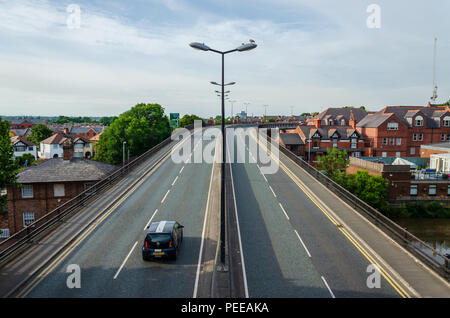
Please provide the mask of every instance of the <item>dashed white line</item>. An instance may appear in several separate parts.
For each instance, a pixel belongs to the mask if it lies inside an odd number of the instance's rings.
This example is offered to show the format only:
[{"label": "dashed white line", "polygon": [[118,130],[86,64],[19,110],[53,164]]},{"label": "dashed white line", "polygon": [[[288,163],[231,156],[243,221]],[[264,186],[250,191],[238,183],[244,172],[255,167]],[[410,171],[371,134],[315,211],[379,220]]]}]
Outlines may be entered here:
[{"label": "dashed white line", "polygon": [[138,242],[139,241],[136,241],[126,257],[118,270],[115,275],[113,279],[115,280],[119,274],[125,264],[133,251],[136,246]]},{"label": "dashed white line", "polygon": [[172,183],[172,185],[173,187],[176,182],[178,178],[178,176],[177,176]]},{"label": "dashed white line", "polygon": [[329,291],[333,299],[334,297],[335,299],[335,296],[327,283],[324,277],[322,275],[321,277],[325,285]]},{"label": "dashed white line", "polygon": [[161,202],[162,204],[164,202],[170,191],[170,189],[169,189],[163,198]]},{"label": "dashed white line", "polygon": [[257,165],[259,170],[261,174],[267,183],[269,181],[267,180],[259,165]]},{"label": "dashed white line", "polygon": [[144,232],[150,224],[152,220],[158,211],[158,209],[156,209],[153,214],[144,228]]},{"label": "dashed white line", "polygon": [[301,243],[306,251],[309,257],[311,258],[311,255],[309,251],[301,238],[298,232],[296,231],[298,230],[294,230],[294,231],[296,234]]},{"label": "dashed white line", "polygon": [[185,166],[183,166],[179,172],[179,174],[181,174]]},{"label": "dashed white line", "polygon": [[276,197],[277,197],[272,187],[269,185],[269,187],[272,192],[275,198]]},{"label": "dashed white line", "polygon": [[279,203],[280,208],[281,208],[285,215],[288,220],[290,219],[283,207],[281,203]]}]

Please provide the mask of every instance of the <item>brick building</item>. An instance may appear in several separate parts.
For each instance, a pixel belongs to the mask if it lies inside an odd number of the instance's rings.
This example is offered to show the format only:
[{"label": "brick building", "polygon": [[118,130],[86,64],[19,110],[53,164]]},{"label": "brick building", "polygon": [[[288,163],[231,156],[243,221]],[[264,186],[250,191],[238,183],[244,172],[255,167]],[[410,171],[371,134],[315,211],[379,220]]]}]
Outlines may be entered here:
[{"label": "brick building", "polygon": [[447,106],[440,106],[428,104],[426,107],[420,106],[389,106],[373,114],[369,114],[357,124],[357,129],[364,138],[366,142],[364,147],[366,156],[391,157],[420,157],[420,145],[436,143],[444,141],[450,141],[450,108]]},{"label": "brick building", "polygon": [[31,128],[36,125],[38,124],[42,124],[47,125],[47,123],[45,119],[34,118],[32,119],[10,118],[12,119],[6,119],[11,122],[10,130]]},{"label": "brick building", "polygon": [[450,142],[442,142],[440,143],[421,145],[420,152],[420,157],[426,158],[430,158],[431,155],[436,154],[445,154],[450,153]]},{"label": "brick building", "polygon": [[73,144],[67,141],[64,147],[64,154],[62,158],[49,159],[35,166],[30,167],[20,172],[18,176],[18,181],[22,187],[11,187],[7,189],[8,206],[6,212],[0,213],[0,229],[7,230],[8,234],[11,235],[32,223],[46,214],[74,197],[115,170],[116,166],[79,158],[73,158]]}]

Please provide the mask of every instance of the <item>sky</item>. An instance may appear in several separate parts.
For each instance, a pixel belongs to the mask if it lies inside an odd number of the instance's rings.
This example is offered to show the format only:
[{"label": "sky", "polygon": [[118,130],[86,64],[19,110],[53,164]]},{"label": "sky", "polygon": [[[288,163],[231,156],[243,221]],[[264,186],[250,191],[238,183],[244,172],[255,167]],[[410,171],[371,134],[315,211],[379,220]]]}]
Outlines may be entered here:
[{"label": "sky", "polygon": [[[421,1],[333,0],[215,0],[56,1],[0,0],[0,115],[67,116],[108,116],[119,115],[138,103],[158,103],[165,108],[166,113],[195,114],[206,118],[220,113],[220,100],[209,81],[221,81],[221,58],[219,54],[195,50],[188,45],[192,42],[202,42],[217,50],[230,50],[253,39],[259,47],[248,52],[235,52],[225,55],[225,82],[235,81],[236,85],[230,87],[230,100],[234,100],[233,114],[245,109],[244,103],[248,103],[248,114],[263,115],[267,104],[267,115],[322,111],[329,107],[364,106],[370,110],[378,110],[387,105],[426,105],[432,95],[434,38],[437,37],[436,77],[438,88],[438,102],[444,102],[450,99],[450,62],[447,57],[450,47],[450,2],[446,0]],[[373,4],[377,5],[379,16],[368,7]],[[226,103],[226,115],[231,114],[231,103]]]}]

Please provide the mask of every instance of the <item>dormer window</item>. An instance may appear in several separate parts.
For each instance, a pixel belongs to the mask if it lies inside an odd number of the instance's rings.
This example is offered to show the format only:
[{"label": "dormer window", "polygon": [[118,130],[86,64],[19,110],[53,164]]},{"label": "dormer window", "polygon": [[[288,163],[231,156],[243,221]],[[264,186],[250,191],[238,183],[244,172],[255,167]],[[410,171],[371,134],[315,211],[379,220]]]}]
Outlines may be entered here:
[{"label": "dormer window", "polygon": [[389,122],[387,125],[387,130],[398,130],[398,123],[396,122]]},{"label": "dormer window", "polygon": [[345,126],[345,119],[341,119],[341,126]]},{"label": "dormer window", "polygon": [[446,127],[450,127],[450,116],[445,116],[443,119],[443,126]]},{"label": "dormer window", "polygon": [[424,121],[422,116],[416,116],[414,122],[416,127],[417,126],[423,126],[423,123]]}]

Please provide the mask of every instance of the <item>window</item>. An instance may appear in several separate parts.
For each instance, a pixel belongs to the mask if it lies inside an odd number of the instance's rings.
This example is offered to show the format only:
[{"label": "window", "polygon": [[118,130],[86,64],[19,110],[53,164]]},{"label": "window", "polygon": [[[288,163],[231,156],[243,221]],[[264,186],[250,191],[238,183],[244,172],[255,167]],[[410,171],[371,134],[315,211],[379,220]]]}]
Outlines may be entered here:
[{"label": "window", "polygon": [[441,134],[441,141],[446,141],[446,134]]},{"label": "window", "polygon": [[337,148],[338,144],[338,140],[335,138],[333,138],[333,147]]},{"label": "window", "polygon": [[413,135],[413,141],[417,141],[417,135],[415,132]]},{"label": "window", "polygon": [[396,122],[389,122],[387,125],[387,130],[398,130],[398,123]]},{"label": "window", "polygon": [[429,185],[429,190],[428,194],[431,195],[436,195],[436,185]]},{"label": "window", "polygon": [[446,127],[450,127],[450,116],[445,116],[443,120],[443,126]]},{"label": "window", "polygon": [[387,152],[382,152],[382,157],[387,157]]},{"label": "window", "polygon": [[23,185],[22,190],[22,198],[33,198],[33,186],[31,185]]},{"label": "window", "polygon": [[395,145],[395,139],[396,138],[392,137],[390,139],[390,145]]},{"label": "window", "polygon": [[415,119],[415,126],[423,126],[423,117],[421,116],[416,116]]},{"label": "window", "polygon": [[15,147],[15,152],[21,152],[26,151],[26,146],[15,146],[14,149]]},{"label": "window", "polygon": [[65,191],[64,184],[54,184],[54,196],[57,197],[64,197],[65,195]]},{"label": "window", "polygon": [[355,149],[356,147],[357,149],[357,140],[356,138],[352,138],[351,141],[351,148]]},{"label": "window", "polygon": [[450,195],[450,185],[448,185],[448,189],[447,194]]},{"label": "window", "polygon": [[388,138],[383,138],[383,145],[387,145],[388,143]]},{"label": "window", "polygon": [[10,234],[10,232],[9,228],[2,228],[4,229],[0,229],[0,238],[9,238]]},{"label": "window", "polygon": [[410,195],[412,196],[416,196],[418,193],[418,185],[411,185],[410,188]]},{"label": "window", "polygon": [[30,151],[33,151],[34,150],[32,146],[28,147],[29,152]]},{"label": "window", "polygon": [[423,135],[421,132],[418,137],[419,142],[420,141],[423,141]]},{"label": "window", "polygon": [[400,152],[396,152],[396,157],[401,157]]},{"label": "window", "polygon": [[412,147],[410,149],[410,154],[413,155],[415,154],[415,149],[416,148]]},{"label": "window", "polygon": [[402,138],[397,138],[397,145],[401,145]]},{"label": "window", "polygon": [[355,157],[359,158],[360,156],[360,152],[355,152]]},{"label": "window", "polygon": [[341,126],[345,126],[345,119],[341,119]]},{"label": "window", "polygon": [[447,134],[447,141],[450,141],[450,134]]},{"label": "window", "polygon": [[24,212],[23,215],[23,224],[25,228],[35,221],[35,216],[34,212]]}]

